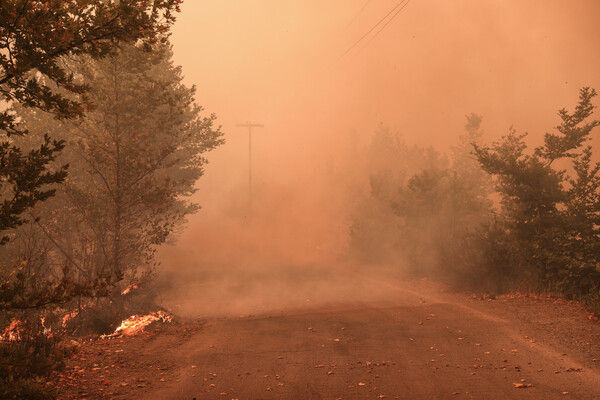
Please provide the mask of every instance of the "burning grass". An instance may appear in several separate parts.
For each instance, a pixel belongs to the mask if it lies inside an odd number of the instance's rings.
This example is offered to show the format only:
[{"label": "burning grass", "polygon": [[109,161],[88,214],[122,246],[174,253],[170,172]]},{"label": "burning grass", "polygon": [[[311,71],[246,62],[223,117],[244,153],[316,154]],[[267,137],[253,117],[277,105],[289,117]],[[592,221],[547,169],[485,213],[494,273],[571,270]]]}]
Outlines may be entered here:
[{"label": "burning grass", "polygon": [[5,328],[3,332],[0,336],[0,341],[14,342],[21,340],[22,333],[23,327],[22,329],[23,322],[17,319],[13,319],[9,325]]},{"label": "burning grass", "polygon": [[144,329],[152,323],[160,321],[164,323],[172,323],[173,315],[163,311],[158,311],[156,312],[152,312],[146,315],[134,315],[123,321],[119,327],[110,335],[102,335],[102,338],[109,338],[123,335],[124,336],[130,336],[138,334],[144,331]]}]

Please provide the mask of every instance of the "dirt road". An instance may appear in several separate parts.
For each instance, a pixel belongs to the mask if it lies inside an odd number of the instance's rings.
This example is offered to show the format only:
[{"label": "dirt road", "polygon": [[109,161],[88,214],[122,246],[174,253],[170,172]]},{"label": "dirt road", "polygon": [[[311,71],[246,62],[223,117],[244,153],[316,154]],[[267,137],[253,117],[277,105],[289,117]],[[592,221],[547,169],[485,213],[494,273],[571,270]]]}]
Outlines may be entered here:
[{"label": "dirt road", "polygon": [[418,280],[407,281],[365,278],[355,288],[357,294],[372,291],[378,295],[375,300],[312,305],[309,300],[292,310],[268,313],[264,315],[216,318],[196,324],[169,327],[163,334],[98,343],[87,353],[72,361],[86,378],[85,383],[75,382],[64,393],[64,398],[158,399],[395,399],[600,399],[600,327],[597,322],[587,321],[582,310],[567,304],[527,299],[474,300],[462,295],[441,291],[439,286]]}]

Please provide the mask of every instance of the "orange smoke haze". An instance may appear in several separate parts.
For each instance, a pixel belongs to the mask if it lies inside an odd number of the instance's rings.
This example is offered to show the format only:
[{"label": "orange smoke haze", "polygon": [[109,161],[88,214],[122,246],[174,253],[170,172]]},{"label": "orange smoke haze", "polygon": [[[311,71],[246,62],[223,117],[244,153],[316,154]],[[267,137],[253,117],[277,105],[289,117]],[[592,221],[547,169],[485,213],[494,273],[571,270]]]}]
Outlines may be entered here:
[{"label": "orange smoke haze", "polygon": [[[181,297],[196,293],[214,278],[215,270],[258,271],[255,275],[231,273],[222,276],[244,279],[286,267],[332,262],[346,248],[349,216],[359,195],[368,189],[365,173],[361,173],[360,154],[376,127],[382,123],[412,144],[431,145],[444,152],[462,134],[466,114],[474,112],[483,116],[483,127],[489,140],[502,136],[512,124],[520,132],[528,131],[535,141],[557,124],[556,110],[575,105],[579,88],[588,85],[600,90],[600,1],[541,1],[412,0],[372,41],[370,36],[343,54],[399,2],[394,0],[277,1],[273,0],[187,0],[172,35],[176,63],[182,65],[186,84],[198,86],[197,101],[209,113],[216,112],[228,143],[209,155],[210,162],[193,198],[204,208],[191,218],[176,245],[162,250],[163,269],[179,283]],[[248,213],[248,130],[236,125],[247,121],[266,125],[253,131],[253,211]],[[181,303],[181,299],[171,293],[170,304]],[[246,300],[258,292],[245,293]],[[225,289],[222,298],[232,295]]]}]

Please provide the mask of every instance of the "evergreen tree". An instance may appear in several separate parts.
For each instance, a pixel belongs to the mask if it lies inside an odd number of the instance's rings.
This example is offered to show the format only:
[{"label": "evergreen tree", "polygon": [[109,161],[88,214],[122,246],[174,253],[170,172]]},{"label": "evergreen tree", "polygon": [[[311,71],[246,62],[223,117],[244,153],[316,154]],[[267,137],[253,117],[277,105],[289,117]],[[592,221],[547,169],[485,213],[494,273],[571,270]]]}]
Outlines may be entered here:
[{"label": "evergreen tree", "polygon": [[36,122],[27,126],[33,134],[53,126],[51,134],[66,141],[67,145],[58,161],[71,163],[71,172],[53,200],[34,210],[38,232],[53,249],[51,254],[56,263],[68,266],[76,272],[77,282],[93,282],[100,280],[109,285],[125,277],[129,280],[140,280],[140,273],[151,271],[154,264],[155,251],[197,206],[187,199],[195,192],[195,183],[201,177],[206,160],[202,155],[223,142],[219,128],[214,127],[215,116],[201,117],[202,109],[194,103],[195,88],[187,88],[182,83],[181,68],[173,65],[170,45],[162,44],[149,53],[136,46],[125,46],[114,55],[101,60],[85,58],[67,64],[90,88],[87,94],[97,107],[76,124],[53,124],[39,112],[25,114],[24,119]]},{"label": "evergreen tree", "polygon": [[[558,133],[546,133],[543,145],[528,153],[524,139],[525,135],[519,135],[512,131],[500,141],[488,147],[476,145],[475,153],[484,170],[496,178],[498,191],[502,197],[502,223],[522,262],[524,276],[533,275],[536,281],[569,294],[588,294],[600,288],[598,264],[598,181],[598,165],[591,165],[591,147],[582,147],[589,139],[593,129],[600,124],[598,120],[589,120],[594,110],[592,101],[597,92],[589,87],[580,90],[579,101],[573,113],[563,109],[558,112],[562,123],[556,128]],[[574,176],[570,176],[568,170],[557,168],[556,161],[572,160]]]},{"label": "evergreen tree", "polygon": [[[123,0],[119,1],[89,0],[70,1],[58,0],[4,0],[0,7],[0,100],[10,104],[16,103],[46,111],[63,120],[81,117],[90,104],[84,95],[88,87],[75,79],[75,75],[61,66],[62,59],[66,56],[87,54],[94,58],[101,58],[114,51],[119,42],[131,43],[139,41],[148,49],[162,37],[174,20],[174,12],[179,11],[180,0]],[[26,152],[15,145],[9,137],[26,135],[27,131],[19,122],[18,116],[11,110],[6,108],[0,112],[0,233],[24,223],[23,213],[38,202],[46,200],[55,193],[49,184],[62,182],[66,175],[66,167],[48,168],[65,144],[47,137],[39,146]],[[78,95],[79,99],[75,99],[67,93]],[[6,243],[6,236],[0,240],[0,244]]]}]

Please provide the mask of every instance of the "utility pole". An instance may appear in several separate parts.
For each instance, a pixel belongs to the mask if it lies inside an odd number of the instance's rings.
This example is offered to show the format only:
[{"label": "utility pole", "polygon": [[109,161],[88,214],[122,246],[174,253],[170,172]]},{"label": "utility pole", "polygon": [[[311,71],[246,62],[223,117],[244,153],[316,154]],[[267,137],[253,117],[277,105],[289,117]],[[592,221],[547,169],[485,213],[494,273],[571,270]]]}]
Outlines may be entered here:
[{"label": "utility pole", "polygon": [[249,210],[250,214],[252,210],[252,128],[261,128],[265,126],[263,124],[259,124],[246,122],[245,124],[238,124],[237,127],[247,127],[249,135],[249,166],[248,192]]}]

